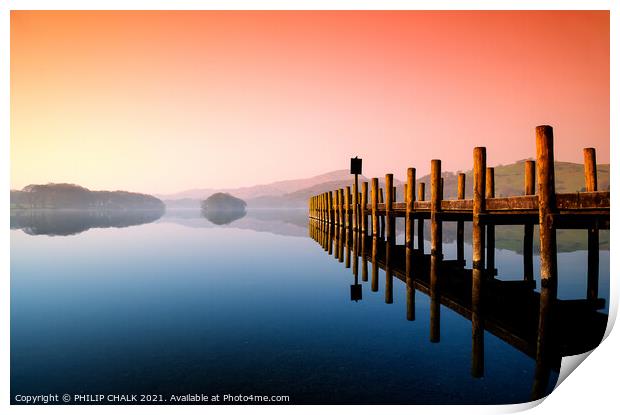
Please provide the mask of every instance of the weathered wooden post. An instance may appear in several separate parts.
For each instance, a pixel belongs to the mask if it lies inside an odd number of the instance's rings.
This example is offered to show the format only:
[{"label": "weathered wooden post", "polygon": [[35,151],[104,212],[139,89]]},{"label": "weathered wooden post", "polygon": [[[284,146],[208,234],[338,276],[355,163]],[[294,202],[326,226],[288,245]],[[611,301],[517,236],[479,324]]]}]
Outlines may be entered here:
[{"label": "weathered wooden post", "polygon": [[556,231],[554,220],[556,209],[555,178],[554,170],[553,137],[553,128],[545,125],[536,127],[537,173],[539,209],[540,257],[540,265],[541,287],[549,286],[550,288],[557,289],[557,252]]},{"label": "weathered wooden post", "polygon": [[[417,234],[418,242],[418,249],[421,255],[424,255],[424,220],[421,216],[418,219],[418,230]],[[425,184],[426,183],[422,182],[418,184],[418,201],[425,201]]]},{"label": "weathered wooden post", "polygon": [[345,189],[344,194],[344,211],[345,225],[343,225],[347,228],[351,227],[351,186],[347,186]]},{"label": "weathered wooden post", "polygon": [[385,274],[386,278],[385,287],[385,302],[389,304],[393,303],[393,283],[392,262],[391,253],[393,249],[392,245],[394,240],[394,225],[393,204],[394,197],[393,174],[386,174],[385,179],[385,188],[386,192],[385,197],[385,233],[386,237],[385,250]]},{"label": "weathered wooden post", "polygon": [[378,202],[378,178],[372,178],[371,183],[371,208],[372,230],[372,237],[378,237],[379,233],[379,228],[377,208]]},{"label": "weathered wooden post", "polygon": [[472,261],[474,276],[476,276],[476,271],[482,272],[484,268],[484,226],[480,223],[480,219],[479,215],[485,211],[485,190],[486,148],[477,146],[474,150],[473,193],[473,205],[472,236]]},{"label": "weathered wooden post", "polygon": [[333,222],[332,221],[332,208],[331,203],[332,205],[331,192],[329,191],[328,190],[325,194],[326,215],[326,221],[329,223]]},{"label": "weathered wooden post", "polygon": [[[383,239],[385,235],[385,206],[384,209],[384,215],[380,215],[379,217],[380,221],[380,238]],[[379,188],[379,202],[380,204],[384,204],[384,199],[383,188]]]},{"label": "weathered wooden post", "polygon": [[480,306],[482,294],[482,290],[484,266],[484,228],[480,221],[480,215],[485,209],[485,189],[486,149],[483,147],[475,147],[473,153],[474,164],[473,175],[473,210],[472,239],[472,261],[473,265],[472,274],[472,312],[471,316],[472,328],[472,368],[471,372],[474,377],[482,376],[484,362],[480,355],[483,353],[484,341],[484,336],[483,321]]},{"label": "weathered wooden post", "polygon": [[334,223],[334,219],[333,200],[333,195],[331,191],[329,191],[328,193],[327,191],[328,201],[328,207],[329,213],[328,220],[330,224],[333,224]]},{"label": "weathered wooden post", "polygon": [[[524,228],[523,255],[524,267],[524,280],[529,281],[534,281],[533,256],[533,243],[534,225],[530,224],[526,224]],[[532,159],[525,162],[525,181],[524,185],[525,189],[525,195],[535,195],[535,163]]]},{"label": "weathered wooden post", "polygon": [[[599,232],[598,228],[594,227],[588,229],[588,257],[587,280],[587,299],[593,301],[598,298],[599,260]],[[597,177],[596,156],[594,148],[584,148],[584,164],[585,186],[586,192],[594,192],[598,190],[597,185]]]},{"label": "weathered wooden post", "polygon": [[363,236],[367,236],[367,226],[368,220],[367,220],[368,186],[368,182],[363,182],[362,185],[361,208],[360,207],[361,215],[361,231]]},{"label": "weathered wooden post", "polygon": [[344,212],[344,189],[340,188],[339,190],[338,188],[338,199],[339,219],[339,225],[341,226],[345,226],[346,224]]},{"label": "weathered wooden post", "polygon": [[394,189],[393,184],[393,174],[386,174],[385,179],[386,196],[385,201],[385,207],[386,229],[386,240],[391,242],[395,235],[394,234],[395,227],[394,224],[393,203],[394,199],[393,194]]},{"label": "weathered wooden post", "polygon": [[431,162],[431,173],[430,177],[431,187],[431,248],[430,271],[431,309],[431,342],[439,342],[440,334],[439,281],[439,275],[442,257],[442,223],[438,213],[441,211],[441,161],[434,158]]},{"label": "weathered wooden post", "polygon": [[407,311],[406,316],[409,321],[415,321],[415,288],[413,270],[413,255],[414,223],[413,214],[414,210],[415,194],[416,171],[415,168],[408,168],[407,173],[407,182],[404,186],[404,191],[406,207],[405,240],[405,250],[407,297]]},{"label": "weathered wooden post", "polygon": [[407,182],[405,185],[405,201],[406,205],[405,232],[405,246],[413,248],[414,230],[413,216],[414,208],[415,197],[414,188],[415,184],[416,172],[415,168],[408,168],[407,173]]},{"label": "weathered wooden post", "polygon": [[[495,224],[487,224],[486,228],[487,238],[487,277],[494,278],[496,272],[495,265]],[[486,170],[486,199],[495,198],[494,173],[494,168],[489,166]]]},{"label": "weathered wooden post", "polygon": [[[464,249],[464,221],[460,219],[457,223],[457,259],[459,266],[465,266]],[[459,173],[457,181],[457,199],[461,200],[465,199],[465,181],[466,177],[464,173]]]}]

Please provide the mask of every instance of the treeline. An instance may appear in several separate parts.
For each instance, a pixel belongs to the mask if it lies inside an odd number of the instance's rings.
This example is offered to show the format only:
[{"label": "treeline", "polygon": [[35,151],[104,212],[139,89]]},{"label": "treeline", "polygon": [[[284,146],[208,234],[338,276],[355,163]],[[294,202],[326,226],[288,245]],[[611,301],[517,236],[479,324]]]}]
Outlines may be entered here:
[{"label": "treeline", "polygon": [[92,191],[86,188],[72,184],[47,184],[45,185],[30,185],[20,190],[12,190],[10,197],[11,209],[18,209],[132,209],[165,210],[165,205],[161,200],[153,196],[144,194],[124,191]]}]

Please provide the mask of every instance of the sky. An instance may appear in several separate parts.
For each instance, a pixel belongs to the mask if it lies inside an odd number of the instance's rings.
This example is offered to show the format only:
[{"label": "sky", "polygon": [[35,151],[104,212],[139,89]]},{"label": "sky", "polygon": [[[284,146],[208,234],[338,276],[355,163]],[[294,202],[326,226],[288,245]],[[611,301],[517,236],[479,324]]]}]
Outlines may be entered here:
[{"label": "sky", "polygon": [[377,177],[390,173],[404,179],[407,167],[416,167],[419,176],[430,172],[430,159],[441,159],[445,172],[471,169],[473,147],[486,146],[489,167],[535,156],[535,126],[545,124],[554,126],[556,160],[582,162],[582,148],[596,147],[598,163],[609,163],[609,13],[605,11],[463,11],[459,12],[397,11],[11,11],[11,187],[17,190],[31,183],[65,182],[79,184],[94,190],[115,189],[161,194],[196,188],[245,186],[311,176],[349,167],[349,157],[363,157],[364,176]]}]

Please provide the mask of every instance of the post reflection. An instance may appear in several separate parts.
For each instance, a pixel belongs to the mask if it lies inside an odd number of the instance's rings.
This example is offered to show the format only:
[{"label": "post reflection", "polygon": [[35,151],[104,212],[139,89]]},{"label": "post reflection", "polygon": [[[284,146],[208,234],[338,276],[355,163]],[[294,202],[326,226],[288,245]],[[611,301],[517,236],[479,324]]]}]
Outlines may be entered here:
[{"label": "post reflection", "polygon": [[[365,283],[368,279],[368,266],[370,266],[370,293],[378,292],[380,268],[385,270],[385,303],[394,303],[395,279],[402,280],[406,293],[406,319],[414,322],[416,318],[416,290],[430,298],[430,342],[440,342],[441,305],[471,321],[471,377],[480,378],[485,376],[485,333],[489,333],[530,357],[535,364],[535,373],[532,380],[532,399],[537,399],[549,393],[553,385],[549,384],[552,372],[558,374],[562,350],[575,354],[590,350],[600,342],[605,331],[607,315],[596,310],[602,307],[600,298],[594,308],[591,301],[557,300],[557,284],[544,284],[539,293],[534,290],[534,286],[523,280],[506,282],[487,278],[481,244],[474,250],[477,257],[471,270],[465,269],[459,261],[444,261],[440,242],[441,220],[436,220],[436,227],[431,223],[431,236],[435,236],[436,244],[431,240],[431,254],[426,254],[409,246],[398,246],[391,237],[384,242],[379,236],[367,237],[358,232],[349,232],[343,227],[327,228],[316,221],[311,221],[309,235],[323,246],[333,245],[334,257],[343,262],[345,246],[347,250],[346,266],[352,267],[354,281],[350,287],[351,301],[362,300],[362,287],[359,278]],[[474,231],[479,235],[483,235],[482,225]],[[390,224],[389,218],[386,222],[386,231]],[[559,319],[563,314],[571,318]]]}]

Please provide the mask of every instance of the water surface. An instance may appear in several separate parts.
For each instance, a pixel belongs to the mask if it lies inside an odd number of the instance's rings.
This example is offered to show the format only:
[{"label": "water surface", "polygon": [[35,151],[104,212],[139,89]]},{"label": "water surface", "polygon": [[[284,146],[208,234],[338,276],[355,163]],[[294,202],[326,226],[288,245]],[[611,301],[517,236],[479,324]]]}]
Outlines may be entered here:
[{"label": "water surface", "polygon": [[[328,254],[309,235],[305,211],[257,211],[219,227],[194,211],[171,211],[153,222],[121,227],[92,227],[64,236],[55,226],[53,235],[26,231],[16,224],[11,231],[11,394],[65,394],[151,393],[164,395],[194,393],[206,394],[289,395],[291,403],[516,403],[530,400],[537,362],[490,333],[484,332],[484,377],[472,377],[472,323],[449,308],[441,306],[441,341],[430,343],[430,298],[418,291],[415,295],[415,321],[406,320],[406,285],[398,280],[394,281],[393,304],[384,304],[384,270],[379,271],[379,292],[370,292],[369,283],[360,281],[363,298],[357,302],[350,299],[350,286],[355,283],[352,272]],[[559,298],[583,298],[585,294],[585,250],[559,253],[560,279]],[[523,258],[516,252],[498,248],[496,261],[499,272],[517,278]],[[609,251],[601,251],[600,296],[608,299]],[[444,244],[445,256],[454,256],[455,243]],[[551,390],[558,376],[553,370],[547,388]],[[466,245],[465,257],[471,259],[471,247]],[[535,257],[536,280],[538,263]]]}]

